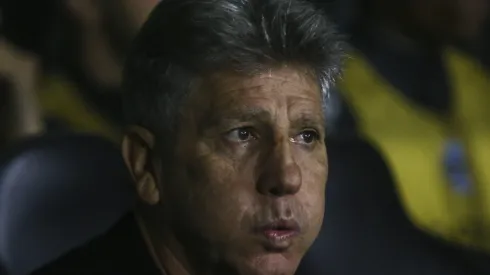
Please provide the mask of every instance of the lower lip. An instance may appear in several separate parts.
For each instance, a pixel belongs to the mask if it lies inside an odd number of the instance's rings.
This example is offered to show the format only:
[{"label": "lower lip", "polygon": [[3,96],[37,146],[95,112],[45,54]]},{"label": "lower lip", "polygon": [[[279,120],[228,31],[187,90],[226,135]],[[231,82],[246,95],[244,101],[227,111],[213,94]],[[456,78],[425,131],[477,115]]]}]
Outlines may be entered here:
[{"label": "lower lip", "polygon": [[265,230],[264,229],[263,234],[267,240],[266,244],[266,248],[272,250],[284,250],[288,248],[292,245],[292,241],[295,236],[296,236],[298,232],[293,230]]}]

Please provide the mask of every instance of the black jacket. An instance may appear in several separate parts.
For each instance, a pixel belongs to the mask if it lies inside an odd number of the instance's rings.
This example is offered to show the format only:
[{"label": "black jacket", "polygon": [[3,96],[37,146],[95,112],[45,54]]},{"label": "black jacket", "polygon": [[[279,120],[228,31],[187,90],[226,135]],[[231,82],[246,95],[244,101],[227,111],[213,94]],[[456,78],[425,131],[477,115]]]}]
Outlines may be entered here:
[{"label": "black jacket", "polygon": [[82,247],[76,249],[63,256],[54,262],[32,273],[34,275],[103,275],[119,274],[136,275],[161,275],[149,253],[133,215],[129,214],[124,217],[111,229],[105,234],[98,237]]}]

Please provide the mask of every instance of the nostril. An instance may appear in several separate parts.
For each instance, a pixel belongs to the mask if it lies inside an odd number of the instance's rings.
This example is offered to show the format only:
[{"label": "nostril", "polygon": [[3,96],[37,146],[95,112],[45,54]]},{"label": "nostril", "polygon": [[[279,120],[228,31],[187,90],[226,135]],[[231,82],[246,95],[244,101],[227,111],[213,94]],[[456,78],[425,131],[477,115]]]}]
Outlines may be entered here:
[{"label": "nostril", "polygon": [[280,196],[284,193],[281,189],[281,188],[277,186],[275,187],[270,188],[269,193],[274,196]]}]

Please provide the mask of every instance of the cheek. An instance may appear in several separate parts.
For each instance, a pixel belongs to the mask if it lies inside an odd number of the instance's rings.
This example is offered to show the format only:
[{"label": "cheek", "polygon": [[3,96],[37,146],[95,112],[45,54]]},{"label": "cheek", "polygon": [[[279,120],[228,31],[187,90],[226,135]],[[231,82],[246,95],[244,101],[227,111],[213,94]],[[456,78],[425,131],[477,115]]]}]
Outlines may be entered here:
[{"label": "cheek", "polygon": [[194,217],[198,218],[197,223],[200,230],[208,234],[208,238],[217,240],[229,237],[239,232],[242,224],[250,219],[250,213],[255,213],[253,207],[255,204],[249,188],[247,188],[251,176],[246,176],[236,163],[216,154],[200,155],[202,156],[188,167],[186,174],[189,176],[181,182],[186,182],[188,186],[184,192],[188,192],[189,195],[186,203],[189,210],[195,213]]},{"label": "cheek", "polygon": [[323,152],[320,152],[313,157],[312,156],[306,157],[298,163],[302,172],[302,186],[299,195],[300,199],[305,207],[306,211],[307,211],[313,226],[318,230],[322,223],[325,203],[325,192],[328,170],[327,158],[325,150],[323,148]]},{"label": "cheek", "polygon": [[326,151],[325,146],[319,146],[314,152],[310,152],[306,153],[300,149],[295,153],[296,161],[301,170],[302,180],[302,188],[305,192],[310,193],[314,193],[324,191],[320,193],[323,194],[325,189],[328,173],[328,160]]},{"label": "cheek", "polygon": [[302,181],[303,179],[301,190],[299,194],[300,198],[303,202],[309,209],[308,210],[313,214],[317,214],[322,212],[319,211],[323,211],[324,206],[325,196],[327,177],[327,170],[325,166],[318,165],[315,170],[311,168],[314,168],[310,166],[302,169]]}]

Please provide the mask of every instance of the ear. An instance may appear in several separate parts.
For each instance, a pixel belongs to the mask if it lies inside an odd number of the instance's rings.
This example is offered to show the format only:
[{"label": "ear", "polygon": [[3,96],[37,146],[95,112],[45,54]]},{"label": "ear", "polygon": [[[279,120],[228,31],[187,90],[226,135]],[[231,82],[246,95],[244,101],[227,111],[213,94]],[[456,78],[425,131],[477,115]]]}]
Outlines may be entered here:
[{"label": "ear", "polygon": [[99,16],[99,12],[97,6],[96,0],[65,0],[67,8],[74,17],[78,19],[83,26],[90,27],[98,25]]},{"label": "ear", "polygon": [[159,204],[160,198],[160,193],[158,189],[157,179],[158,179],[152,164],[152,152],[154,149],[154,135],[146,129],[138,126],[130,126],[127,130],[122,143],[122,152],[124,160],[136,185],[136,189],[140,198],[145,202],[151,205]]}]

